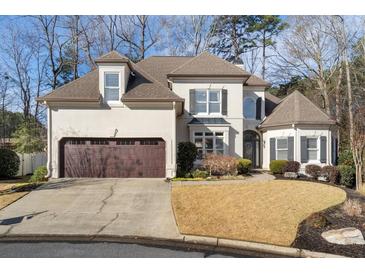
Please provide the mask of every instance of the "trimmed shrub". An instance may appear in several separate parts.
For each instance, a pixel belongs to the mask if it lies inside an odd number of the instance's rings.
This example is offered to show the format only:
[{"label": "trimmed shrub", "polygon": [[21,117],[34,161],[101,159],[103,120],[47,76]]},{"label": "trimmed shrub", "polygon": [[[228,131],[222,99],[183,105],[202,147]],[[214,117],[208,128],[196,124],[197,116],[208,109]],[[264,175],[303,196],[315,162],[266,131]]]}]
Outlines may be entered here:
[{"label": "trimmed shrub", "polygon": [[283,168],[283,173],[288,172],[293,172],[298,173],[301,165],[299,162],[295,161],[288,161],[286,165]]},{"label": "trimmed shrub", "polygon": [[240,159],[239,158],[237,165],[237,170],[239,174],[248,174],[252,167],[252,161],[248,159],[242,159],[244,158]]},{"label": "trimmed shrub", "polygon": [[2,148],[1,150],[0,148],[0,178],[3,178],[14,177],[17,173],[19,169],[20,160],[18,156],[14,151],[7,149]]},{"label": "trimmed shrub", "polygon": [[354,217],[352,216],[357,216],[357,217],[361,216],[362,212],[362,207],[360,201],[357,199],[348,199],[350,200],[346,200],[342,207],[343,211],[349,216]]},{"label": "trimmed shrub", "polygon": [[339,155],[338,162],[339,165],[345,165],[355,167],[354,161],[353,159],[353,155],[351,150],[343,150],[345,151],[341,151]]},{"label": "trimmed shrub", "polygon": [[177,176],[180,177],[184,177],[185,175],[186,174],[192,170],[194,163],[195,160],[197,156],[197,150],[196,145],[190,142],[181,142],[178,144],[177,161]]},{"label": "trimmed shrub", "polygon": [[208,171],[210,175],[215,175],[219,176],[228,175],[236,175],[237,173],[237,164],[238,162],[236,158],[230,156],[211,154],[210,154],[205,157],[203,161],[203,165],[204,169]]},{"label": "trimmed shrub", "polygon": [[191,174],[193,178],[207,178],[209,175],[207,171],[203,170],[195,169],[197,170],[194,170]]},{"label": "trimmed shrub", "polygon": [[352,187],[355,185],[356,181],[356,175],[355,168],[351,166],[345,165],[340,165],[339,164],[338,169],[340,173],[340,184],[348,187]]},{"label": "trimmed shrub", "polygon": [[269,167],[271,172],[274,174],[283,174],[283,170],[284,166],[286,166],[288,162],[287,160],[272,160]]},{"label": "trimmed shrub", "polygon": [[47,167],[45,166],[40,166],[35,169],[35,170],[29,181],[30,182],[38,182],[47,181],[46,174],[47,176]]},{"label": "trimmed shrub", "polygon": [[305,173],[311,177],[315,179],[317,179],[320,174],[321,170],[321,167],[317,165],[311,164],[310,164],[305,167]]},{"label": "trimmed shrub", "polygon": [[338,169],[334,166],[330,166],[329,165],[322,167],[321,172],[321,176],[325,176],[328,177],[330,183],[337,184],[341,183],[340,182],[340,173]]}]

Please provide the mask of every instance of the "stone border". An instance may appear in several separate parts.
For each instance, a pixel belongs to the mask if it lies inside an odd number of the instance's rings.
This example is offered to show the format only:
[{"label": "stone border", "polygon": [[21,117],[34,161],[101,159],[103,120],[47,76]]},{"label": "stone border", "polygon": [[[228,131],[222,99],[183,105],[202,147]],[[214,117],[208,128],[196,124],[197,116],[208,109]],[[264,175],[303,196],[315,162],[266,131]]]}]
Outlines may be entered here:
[{"label": "stone border", "polygon": [[281,246],[251,242],[234,240],[222,239],[211,237],[206,237],[186,235],[181,239],[155,238],[151,237],[129,236],[107,235],[55,235],[33,234],[21,234],[17,235],[0,235],[0,242],[40,242],[38,241],[53,242],[59,241],[66,242],[109,242],[135,244],[149,245],[154,246],[191,249],[215,252],[221,252],[236,255],[247,255],[252,254],[252,256],[259,253],[269,258],[278,257],[305,258],[346,258],[346,257],[328,253],[314,252],[308,250]]}]

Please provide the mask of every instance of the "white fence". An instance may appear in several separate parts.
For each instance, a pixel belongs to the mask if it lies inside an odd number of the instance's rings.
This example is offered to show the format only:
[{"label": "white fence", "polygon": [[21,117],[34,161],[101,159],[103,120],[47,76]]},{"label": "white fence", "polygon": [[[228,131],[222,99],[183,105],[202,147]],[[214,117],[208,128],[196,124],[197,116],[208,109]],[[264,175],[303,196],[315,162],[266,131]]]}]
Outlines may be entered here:
[{"label": "white fence", "polygon": [[17,176],[22,176],[33,173],[36,168],[43,165],[44,167],[47,163],[47,156],[46,152],[42,152],[38,153],[26,154],[22,154],[16,153],[19,157],[20,161],[19,170]]}]

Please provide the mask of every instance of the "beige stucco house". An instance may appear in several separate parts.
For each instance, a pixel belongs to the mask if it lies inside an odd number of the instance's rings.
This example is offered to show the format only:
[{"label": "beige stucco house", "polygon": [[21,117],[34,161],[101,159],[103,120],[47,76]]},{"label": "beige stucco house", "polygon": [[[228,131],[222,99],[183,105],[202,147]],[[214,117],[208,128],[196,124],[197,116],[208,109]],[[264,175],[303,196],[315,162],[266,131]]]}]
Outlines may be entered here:
[{"label": "beige stucco house", "polygon": [[113,51],[96,60],[97,68],[84,76],[61,87],[38,99],[48,106],[48,165],[49,175],[55,178],[62,177],[172,177],[176,175],[176,151],[178,142],[189,141],[195,143],[199,151],[197,163],[208,153],[224,154],[251,159],[255,167],[267,169],[271,159],[291,159],[306,163],[330,164],[335,161],[335,122],[298,91],[281,100],[264,91],[268,83],[237,66],[206,52],[194,57],[153,56],[134,64],[128,58]]}]

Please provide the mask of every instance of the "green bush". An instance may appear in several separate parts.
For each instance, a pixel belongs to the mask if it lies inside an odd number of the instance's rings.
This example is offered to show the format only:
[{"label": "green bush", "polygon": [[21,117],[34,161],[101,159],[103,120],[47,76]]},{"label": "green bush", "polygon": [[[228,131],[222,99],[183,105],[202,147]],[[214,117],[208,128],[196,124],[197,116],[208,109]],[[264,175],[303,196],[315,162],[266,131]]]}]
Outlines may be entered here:
[{"label": "green bush", "polygon": [[339,184],[340,182],[340,173],[338,169],[334,166],[330,166],[328,165],[323,167],[322,166],[321,173],[319,173],[323,176],[327,176],[329,180],[329,182],[335,184]]},{"label": "green bush", "polygon": [[207,171],[197,169],[195,170],[191,173],[191,174],[193,178],[207,178],[209,175]]},{"label": "green bush", "polygon": [[29,181],[30,182],[40,182],[45,181],[47,180],[46,176],[47,174],[47,170],[46,166],[40,166],[35,169],[35,170]]},{"label": "green bush", "polygon": [[317,179],[321,172],[321,167],[318,165],[313,164],[309,164],[307,165],[306,165],[305,169],[305,173],[311,177],[315,179]]},{"label": "green bush", "polygon": [[344,150],[339,153],[338,164],[339,165],[343,165],[355,167],[354,161],[353,159],[353,155],[351,150]]},{"label": "green bush", "polygon": [[340,165],[339,164],[338,169],[340,173],[340,184],[348,187],[352,187],[355,185],[356,181],[356,175],[355,168],[351,166],[345,165]]},{"label": "green bush", "polygon": [[14,177],[17,173],[19,169],[20,160],[18,156],[14,151],[7,149],[0,149],[0,178]]},{"label": "green bush", "polygon": [[238,160],[237,168],[238,174],[248,174],[250,171],[252,167],[252,161],[248,159],[243,159],[243,158]]},{"label": "green bush", "polygon": [[194,163],[195,160],[197,156],[197,150],[196,145],[190,142],[181,142],[178,144],[177,161],[177,176],[179,177],[183,177],[192,170]]},{"label": "green bush", "polygon": [[286,165],[283,168],[283,173],[288,172],[293,172],[298,173],[300,168],[300,163],[296,161],[288,161]]},{"label": "green bush", "polygon": [[270,163],[270,171],[274,174],[282,174],[283,172],[283,168],[287,165],[288,161],[286,160],[272,160]]}]

